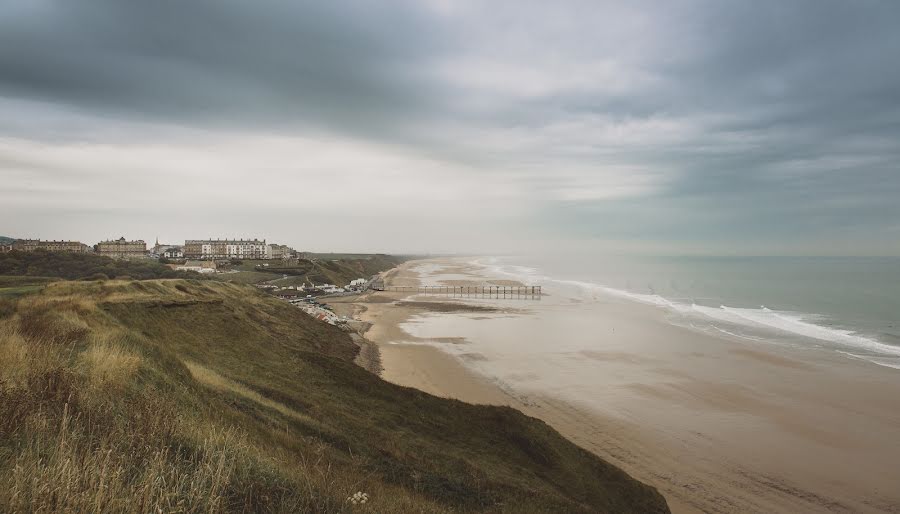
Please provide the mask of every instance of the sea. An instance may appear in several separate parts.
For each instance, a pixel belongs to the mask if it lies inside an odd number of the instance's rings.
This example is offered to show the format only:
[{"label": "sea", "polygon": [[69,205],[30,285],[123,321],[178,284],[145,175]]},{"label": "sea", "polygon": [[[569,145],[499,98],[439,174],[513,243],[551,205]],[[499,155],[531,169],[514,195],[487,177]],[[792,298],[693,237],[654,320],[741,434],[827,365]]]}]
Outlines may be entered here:
[{"label": "sea", "polygon": [[664,311],[669,322],[707,332],[721,334],[761,344],[780,344],[795,347],[813,347],[834,351],[847,358],[860,359],[900,370],[900,257],[768,257],[626,256],[555,254],[540,256],[473,257],[472,262],[484,268],[486,273],[544,287],[545,291],[585,298],[608,295],[655,306]]}]

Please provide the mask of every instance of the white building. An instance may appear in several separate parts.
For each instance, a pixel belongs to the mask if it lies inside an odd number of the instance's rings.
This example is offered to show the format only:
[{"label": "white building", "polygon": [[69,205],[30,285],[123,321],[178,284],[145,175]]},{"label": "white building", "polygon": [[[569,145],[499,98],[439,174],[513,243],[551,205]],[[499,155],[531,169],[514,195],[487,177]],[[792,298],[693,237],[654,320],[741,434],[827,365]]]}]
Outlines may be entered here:
[{"label": "white building", "polygon": [[173,269],[181,271],[194,271],[200,273],[217,273],[217,267],[215,261],[188,261],[183,265],[177,266]]},{"label": "white building", "polygon": [[184,254],[182,248],[178,246],[171,246],[163,251],[160,256],[167,259],[179,259],[184,257]]},{"label": "white building", "polygon": [[184,256],[190,259],[266,259],[270,258],[269,246],[265,240],[254,239],[250,240],[186,240],[184,247]]},{"label": "white building", "polygon": [[183,248],[177,245],[160,244],[158,238],[157,239],[154,246],[151,251],[152,255],[158,258],[175,259],[179,259],[184,257]]},{"label": "white building", "polygon": [[267,259],[286,260],[296,258],[297,252],[293,249],[285,245],[275,244],[269,244],[267,251]]}]

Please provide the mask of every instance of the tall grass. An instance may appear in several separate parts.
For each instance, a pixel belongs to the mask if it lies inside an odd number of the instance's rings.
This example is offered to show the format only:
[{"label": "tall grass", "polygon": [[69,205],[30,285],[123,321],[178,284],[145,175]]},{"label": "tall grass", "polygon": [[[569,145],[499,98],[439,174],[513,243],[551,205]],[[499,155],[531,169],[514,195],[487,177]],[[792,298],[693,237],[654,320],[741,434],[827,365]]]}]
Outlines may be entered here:
[{"label": "tall grass", "polygon": [[[111,282],[107,286],[59,284],[52,296],[34,296],[21,299],[12,314],[0,320],[0,510],[7,512],[285,512],[366,512],[368,507],[353,507],[348,498],[366,481],[330,463],[321,445],[310,444],[296,452],[295,459],[284,459],[278,450],[251,438],[242,428],[221,423],[211,411],[185,409],[183,402],[199,399],[170,396],[141,380],[142,368],[165,374],[128,340],[137,336],[111,323],[97,302],[136,301],[160,295],[159,287],[133,289]],[[177,384],[181,394],[223,390],[278,413],[296,417],[307,417],[199,364],[187,362],[197,383]],[[400,511],[420,509],[423,503],[398,494]]]},{"label": "tall grass", "polygon": [[[443,512],[476,511],[515,512],[617,510],[660,512],[658,496],[561,439],[546,427],[509,410],[469,406],[387,384],[352,364],[355,348],[346,335],[248,287],[218,282],[179,281],[49,283],[40,293],[19,297],[0,317],[0,512],[203,512]],[[625,487],[624,501],[608,492],[609,483]],[[611,504],[642,508],[611,509]],[[595,473],[599,480],[580,484]],[[593,500],[613,502],[594,506]]]}]

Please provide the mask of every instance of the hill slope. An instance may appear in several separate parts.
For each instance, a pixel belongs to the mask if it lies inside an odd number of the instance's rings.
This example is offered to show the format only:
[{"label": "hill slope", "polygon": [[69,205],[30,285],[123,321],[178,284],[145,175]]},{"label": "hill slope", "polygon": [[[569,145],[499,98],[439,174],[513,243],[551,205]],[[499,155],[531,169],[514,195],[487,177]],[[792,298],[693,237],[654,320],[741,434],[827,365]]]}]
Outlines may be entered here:
[{"label": "hill slope", "polygon": [[[507,512],[667,512],[663,498],[653,490],[562,438],[549,427],[512,409],[469,405],[390,384],[351,363],[357,349],[347,335],[249,287],[212,281],[161,280],[141,281],[53,282],[0,312],[0,511],[134,511],[419,512],[484,511]],[[368,502],[356,505],[348,498],[357,491],[368,493]]]},{"label": "hill slope", "polygon": [[[406,259],[401,257],[378,254],[363,256],[343,256],[333,259],[301,259],[290,261],[245,261],[237,267],[242,273],[222,275],[219,279],[241,283],[256,283],[270,281],[280,286],[328,283],[343,287],[356,278],[368,278],[378,273],[394,268]],[[257,264],[265,264],[265,267],[256,267]],[[285,274],[287,278],[281,279]]]},{"label": "hill slope", "polygon": [[39,250],[28,252],[14,251],[0,254],[0,276],[37,276],[62,278],[71,280],[116,278],[121,277],[138,280],[168,278],[203,278],[200,274],[188,271],[176,271],[151,259],[115,259],[105,256],[88,253],[78,253],[56,252]]}]

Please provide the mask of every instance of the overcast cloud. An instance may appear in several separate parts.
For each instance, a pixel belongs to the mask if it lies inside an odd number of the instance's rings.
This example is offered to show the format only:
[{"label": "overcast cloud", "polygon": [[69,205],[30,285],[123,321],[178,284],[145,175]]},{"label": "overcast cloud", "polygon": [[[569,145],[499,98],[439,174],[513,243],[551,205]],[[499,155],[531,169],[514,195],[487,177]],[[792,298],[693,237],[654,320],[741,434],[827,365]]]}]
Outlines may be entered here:
[{"label": "overcast cloud", "polygon": [[6,0],[0,8],[0,236],[96,240],[120,236],[178,242],[186,238],[257,236],[311,250],[472,252],[529,250],[541,245],[590,245],[617,251],[778,254],[900,254],[900,3],[893,1],[563,1],[230,1]]}]

